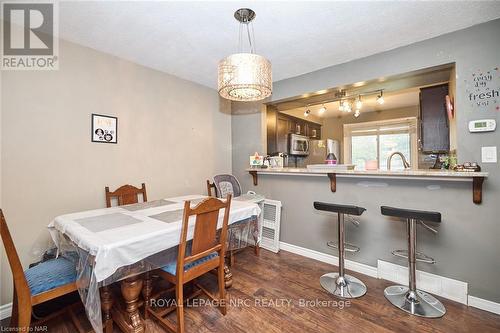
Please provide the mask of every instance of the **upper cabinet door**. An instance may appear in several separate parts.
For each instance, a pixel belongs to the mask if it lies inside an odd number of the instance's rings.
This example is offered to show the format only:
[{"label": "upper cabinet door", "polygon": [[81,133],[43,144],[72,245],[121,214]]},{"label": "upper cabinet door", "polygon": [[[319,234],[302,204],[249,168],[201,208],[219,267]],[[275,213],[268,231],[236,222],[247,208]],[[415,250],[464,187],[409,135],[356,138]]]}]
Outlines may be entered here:
[{"label": "upper cabinet door", "polygon": [[450,141],[449,126],[446,108],[446,95],[448,95],[448,84],[442,85],[424,88],[420,90],[421,133],[422,147],[422,152],[448,152],[450,148]]},{"label": "upper cabinet door", "polygon": [[291,133],[290,128],[291,123],[288,119],[280,117],[278,117],[277,122],[277,144],[276,151],[270,152],[267,153],[282,152],[288,152],[288,134]]},{"label": "upper cabinet door", "polygon": [[312,139],[320,139],[321,137],[321,125],[315,123],[309,122],[305,124],[305,135]]}]

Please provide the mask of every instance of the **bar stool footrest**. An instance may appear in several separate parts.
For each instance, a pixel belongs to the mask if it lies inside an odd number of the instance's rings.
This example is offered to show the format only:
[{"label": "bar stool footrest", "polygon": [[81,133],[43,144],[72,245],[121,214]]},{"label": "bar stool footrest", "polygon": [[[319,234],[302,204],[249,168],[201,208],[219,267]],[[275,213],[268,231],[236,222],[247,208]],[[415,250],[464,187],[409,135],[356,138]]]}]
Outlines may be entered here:
[{"label": "bar stool footrest", "polygon": [[[426,255],[420,252],[416,252],[416,261],[418,262],[422,262],[431,264],[435,264],[435,260],[433,258]],[[403,258],[408,259],[408,251],[406,250],[395,250],[391,253],[395,256]]]},{"label": "bar stool footrest", "polygon": [[[344,243],[344,250],[347,252],[359,252],[360,250],[360,248],[359,247],[348,243]],[[327,246],[331,248],[338,249],[338,244],[332,241],[328,241],[330,242],[327,242]]]}]

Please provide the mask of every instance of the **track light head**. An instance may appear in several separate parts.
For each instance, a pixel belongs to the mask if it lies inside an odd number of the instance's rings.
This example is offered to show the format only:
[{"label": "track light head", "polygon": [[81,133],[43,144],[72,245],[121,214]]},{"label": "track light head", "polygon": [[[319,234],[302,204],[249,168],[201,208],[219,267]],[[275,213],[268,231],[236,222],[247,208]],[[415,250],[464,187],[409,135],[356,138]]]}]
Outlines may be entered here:
[{"label": "track light head", "polygon": [[362,108],[363,102],[361,100],[361,96],[358,96],[358,98],[355,105],[356,106],[356,110],[360,110]]},{"label": "track light head", "polygon": [[380,93],[377,98],[377,103],[381,105],[384,103],[383,91],[380,91]]}]

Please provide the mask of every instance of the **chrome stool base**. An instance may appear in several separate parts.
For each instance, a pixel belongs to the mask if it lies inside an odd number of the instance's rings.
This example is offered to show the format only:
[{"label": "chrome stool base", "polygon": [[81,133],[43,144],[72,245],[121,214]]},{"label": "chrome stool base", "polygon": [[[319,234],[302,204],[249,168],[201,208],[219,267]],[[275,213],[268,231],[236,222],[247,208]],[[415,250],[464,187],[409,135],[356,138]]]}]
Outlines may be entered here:
[{"label": "chrome stool base", "polygon": [[339,276],[339,273],[328,273],[323,275],[320,279],[320,283],[325,290],[338,297],[348,299],[361,297],[366,293],[367,289],[364,283],[358,279],[350,275],[344,274],[343,278]]},{"label": "chrome stool base", "polygon": [[391,286],[384,289],[384,294],[387,300],[395,306],[406,312],[417,316],[429,318],[438,318],[443,316],[446,312],[445,308],[441,302],[432,295],[416,289],[416,293],[410,293],[409,288],[405,286]]}]

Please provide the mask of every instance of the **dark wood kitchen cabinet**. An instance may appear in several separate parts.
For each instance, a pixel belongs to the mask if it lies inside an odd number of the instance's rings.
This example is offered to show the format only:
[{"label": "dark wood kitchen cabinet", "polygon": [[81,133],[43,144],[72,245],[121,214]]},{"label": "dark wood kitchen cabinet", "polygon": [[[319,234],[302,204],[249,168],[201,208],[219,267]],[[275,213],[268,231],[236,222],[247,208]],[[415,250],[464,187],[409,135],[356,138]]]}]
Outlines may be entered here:
[{"label": "dark wood kitchen cabinet", "polygon": [[270,154],[280,152],[288,152],[288,136],[290,133],[307,136],[313,139],[321,139],[321,125],[316,123],[310,122],[302,119],[278,112],[278,111],[272,108],[268,107],[267,112],[267,153]]},{"label": "dark wood kitchen cabinet", "polygon": [[450,142],[449,125],[446,107],[446,97],[448,94],[448,84],[444,84],[420,89],[420,122],[421,126],[420,130],[421,148],[423,152],[432,152],[437,153],[444,152],[448,152],[450,148]]},{"label": "dark wood kitchen cabinet", "polygon": [[309,138],[317,140],[321,139],[321,125],[314,123],[307,123],[306,126],[306,136],[311,137]]},{"label": "dark wood kitchen cabinet", "polygon": [[[271,151],[274,152],[287,152],[288,150],[287,144],[288,142],[288,133],[290,133],[294,130],[295,124],[292,123],[289,119],[282,117],[278,117],[277,120],[276,147],[275,151]],[[268,148],[268,154],[269,152],[269,146]]]}]

